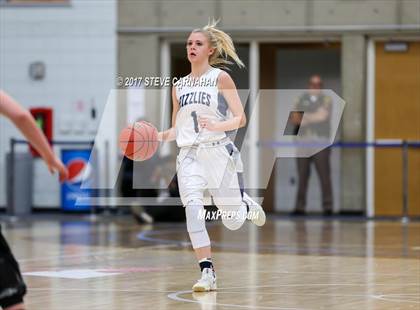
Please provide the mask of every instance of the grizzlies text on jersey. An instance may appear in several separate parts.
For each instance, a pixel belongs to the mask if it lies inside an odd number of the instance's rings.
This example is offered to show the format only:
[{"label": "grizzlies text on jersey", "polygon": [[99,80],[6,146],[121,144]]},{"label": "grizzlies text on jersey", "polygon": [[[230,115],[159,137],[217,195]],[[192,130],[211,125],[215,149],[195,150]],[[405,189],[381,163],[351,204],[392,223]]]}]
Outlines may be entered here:
[{"label": "grizzlies text on jersey", "polygon": [[[212,67],[198,79],[198,83],[185,83],[191,80],[190,76],[182,77],[175,86],[176,96],[179,103],[179,109],[176,118],[176,140],[179,147],[195,145],[206,142],[218,141],[226,137],[225,131],[211,131],[205,128],[200,128],[198,122],[199,117],[205,117],[211,120],[218,121],[225,121],[227,106],[226,102],[220,98],[217,83],[217,79],[222,70],[217,68]],[[221,100],[224,103],[221,105]]]}]

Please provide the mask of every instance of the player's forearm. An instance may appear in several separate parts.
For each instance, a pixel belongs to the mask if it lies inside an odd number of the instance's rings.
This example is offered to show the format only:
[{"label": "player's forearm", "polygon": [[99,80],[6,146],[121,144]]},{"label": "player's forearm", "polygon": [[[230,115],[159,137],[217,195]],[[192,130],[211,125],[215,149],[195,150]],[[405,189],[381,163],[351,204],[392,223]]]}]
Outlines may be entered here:
[{"label": "player's forearm", "polygon": [[165,131],[159,132],[157,137],[158,141],[164,141],[168,142],[172,141],[176,139],[176,132],[174,127],[171,127],[171,128]]},{"label": "player's forearm", "polygon": [[216,131],[229,131],[236,130],[240,128],[245,126],[246,122],[246,119],[239,116],[237,116],[225,121],[218,122],[216,126]]},{"label": "player's forearm", "polygon": [[39,153],[43,159],[47,162],[52,162],[55,156],[47,140],[40,129],[36,124],[33,118],[30,113],[26,111],[22,111],[12,119],[13,122],[16,126]]}]

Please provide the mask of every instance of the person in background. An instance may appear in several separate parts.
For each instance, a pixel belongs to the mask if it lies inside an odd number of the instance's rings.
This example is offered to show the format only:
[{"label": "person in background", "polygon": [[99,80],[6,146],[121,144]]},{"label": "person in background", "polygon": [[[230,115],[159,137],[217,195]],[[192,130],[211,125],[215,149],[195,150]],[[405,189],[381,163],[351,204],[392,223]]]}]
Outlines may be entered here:
[{"label": "person in background", "polygon": [[[11,97],[5,92],[0,89],[0,113],[10,119],[39,153],[46,164],[51,173],[59,172],[60,183],[68,178],[68,172],[65,166],[54,153],[45,137],[30,113],[22,107]],[[1,225],[0,228],[0,306],[5,310],[25,310],[23,298],[26,293],[26,286],[21,275],[18,263],[14,257],[8,244],[1,232]]]},{"label": "person in background", "polygon": [[[330,130],[330,118],[332,106],[332,99],[321,91],[323,84],[321,76],[316,74],[309,78],[309,91],[305,92],[299,99],[296,105],[295,111],[304,111],[305,118],[302,118],[302,114],[297,112],[292,114],[292,121],[295,126],[300,126],[299,136],[309,141],[318,141],[329,138]],[[333,202],[331,178],[330,173],[330,149],[326,148],[312,156],[305,158],[297,158],[298,182],[298,187],[295,208],[291,215],[301,215],[305,214],[306,201],[308,185],[310,174],[311,163],[314,163],[321,183],[323,215],[330,216],[333,212]]]}]

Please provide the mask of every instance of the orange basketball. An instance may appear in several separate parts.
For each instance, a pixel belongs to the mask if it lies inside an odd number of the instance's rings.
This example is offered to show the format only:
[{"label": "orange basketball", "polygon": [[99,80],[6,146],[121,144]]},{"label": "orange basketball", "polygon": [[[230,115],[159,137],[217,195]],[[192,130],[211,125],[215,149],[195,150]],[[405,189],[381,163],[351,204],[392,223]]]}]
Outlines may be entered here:
[{"label": "orange basketball", "polygon": [[158,147],[159,143],[157,139],[157,131],[156,127],[149,123],[144,121],[140,121],[126,127],[120,132],[119,140],[119,144],[120,148],[123,153],[127,158],[137,161],[143,161],[148,159],[152,157],[155,153]]}]

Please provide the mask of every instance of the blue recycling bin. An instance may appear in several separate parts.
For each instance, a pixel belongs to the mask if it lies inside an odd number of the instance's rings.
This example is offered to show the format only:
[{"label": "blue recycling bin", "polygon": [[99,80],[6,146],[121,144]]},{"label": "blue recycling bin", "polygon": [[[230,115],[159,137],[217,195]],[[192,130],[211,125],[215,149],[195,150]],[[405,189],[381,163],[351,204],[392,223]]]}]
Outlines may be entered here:
[{"label": "blue recycling bin", "polygon": [[[96,196],[97,191],[95,188],[97,178],[96,173],[97,171],[93,155],[91,159],[91,154],[95,154],[94,150],[90,149],[62,149],[61,156],[62,160],[69,172],[69,179],[61,184],[61,204],[62,210],[69,211],[87,211],[91,210],[92,206],[91,198]],[[76,205],[78,198],[80,198],[78,204]]]}]

